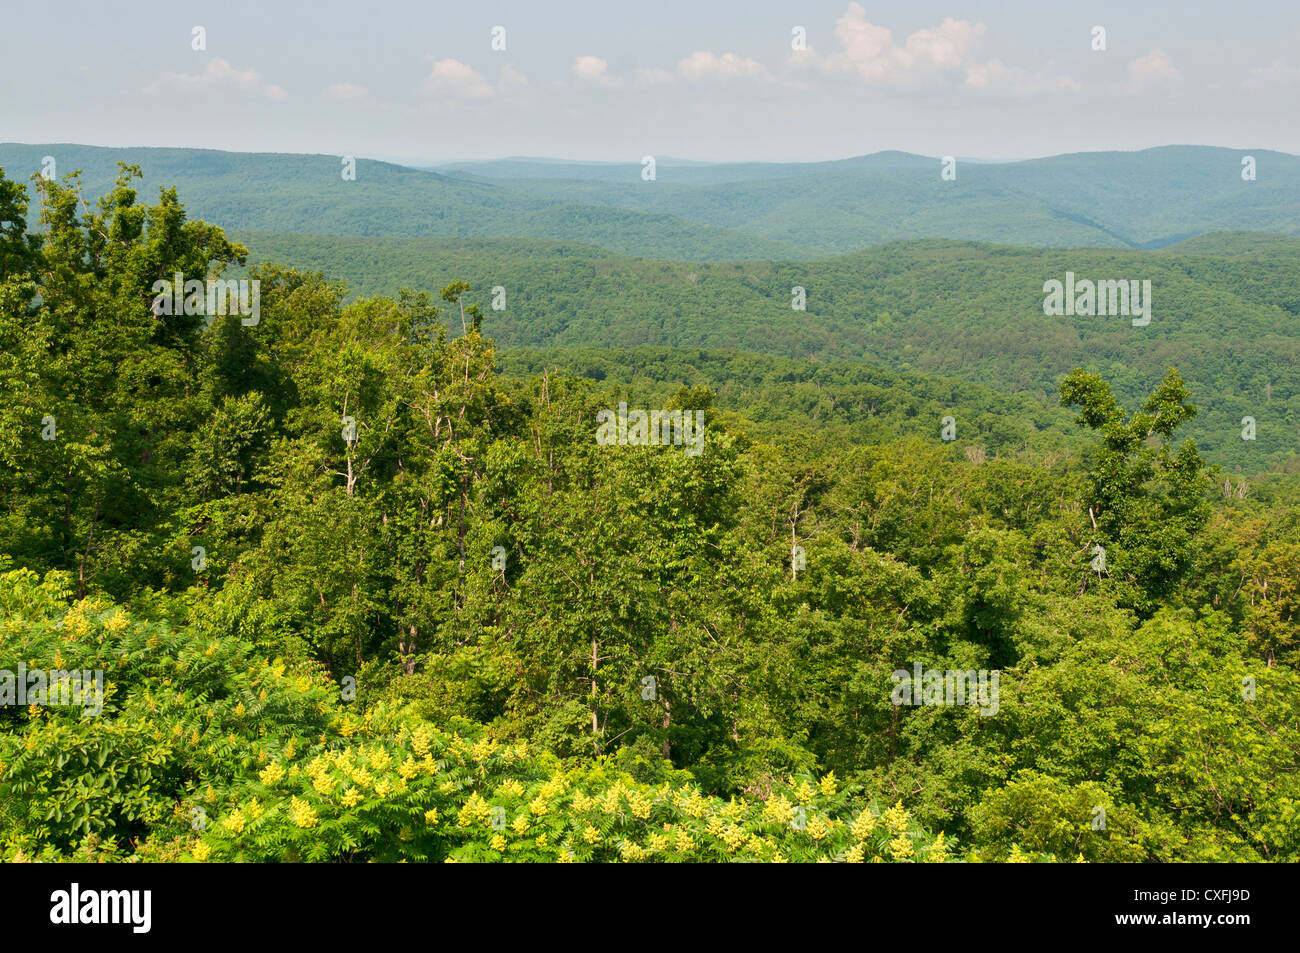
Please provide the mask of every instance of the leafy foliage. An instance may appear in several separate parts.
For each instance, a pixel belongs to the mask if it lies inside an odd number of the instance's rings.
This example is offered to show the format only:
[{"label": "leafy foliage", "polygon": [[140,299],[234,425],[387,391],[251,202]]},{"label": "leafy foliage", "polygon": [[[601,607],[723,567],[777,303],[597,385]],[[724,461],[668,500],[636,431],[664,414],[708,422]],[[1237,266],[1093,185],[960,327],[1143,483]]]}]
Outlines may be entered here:
[{"label": "leafy foliage", "polygon": [[[497,354],[493,333],[505,319],[476,301],[473,282],[357,300],[324,275],[259,264],[261,321],[152,314],[149,287],[178,270],[197,279],[237,266],[246,253],[213,226],[189,220],[173,192],[139,205],[129,167],[95,209],[79,202],[76,179],[42,186],[41,240],[4,230],[0,344],[0,666],[104,672],[104,708],[0,706],[0,853],[5,859],[266,860],[1297,860],[1300,694],[1296,670],[1300,488],[1294,470],[1249,476],[1207,468],[1194,442],[1173,443],[1194,422],[1193,386],[1167,366],[1134,398],[1093,369],[1062,372],[1060,394],[1084,425],[1075,433],[1060,406],[909,371],[685,350]],[[703,449],[597,444],[596,413],[622,403],[703,413]],[[959,704],[896,704],[894,675],[913,668],[1000,674],[997,712]],[[17,226],[22,192],[6,185],[0,219]],[[939,415],[957,418],[957,440],[941,440]],[[1096,545],[1107,548],[1106,572],[1089,564]]]}]

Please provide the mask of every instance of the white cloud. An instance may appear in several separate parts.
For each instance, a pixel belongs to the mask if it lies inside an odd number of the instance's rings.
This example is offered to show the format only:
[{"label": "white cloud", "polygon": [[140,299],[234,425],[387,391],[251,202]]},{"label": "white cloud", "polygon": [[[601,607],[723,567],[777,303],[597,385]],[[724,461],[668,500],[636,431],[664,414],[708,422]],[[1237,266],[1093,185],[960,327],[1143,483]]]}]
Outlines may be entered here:
[{"label": "white cloud", "polygon": [[610,75],[608,71],[608,64],[606,60],[595,56],[579,56],[574,60],[571,71],[580,84],[598,86],[609,89],[616,89],[623,87],[623,80]]},{"label": "white cloud", "polygon": [[520,71],[508,66],[504,66],[499,74],[498,87],[501,91],[525,87],[528,86],[528,81],[526,76]]},{"label": "white cloud", "polygon": [[1243,88],[1255,90],[1289,88],[1300,84],[1300,68],[1292,67],[1287,64],[1285,57],[1279,57],[1266,67],[1256,67],[1251,70],[1248,76],[1241,84]]},{"label": "white cloud", "polygon": [[324,92],[327,97],[338,101],[352,102],[365,99],[369,94],[367,87],[349,83],[331,84]]},{"label": "white cloud", "polygon": [[729,52],[725,53],[720,56],[708,51],[696,51],[678,62],[677,73],[690,80],[697,81],[714,79],[729,80],[761,80],[769,78],[769,73],[765,66],[754,59]]},{"label": "white cloud", "polygon": [[166,90],[184,91],[218,89],[237,89],[245,92],[258,93],[273,101],[282,101],[288,98],[288,92],[278,85],[263,83],[259,73],[254,70],[238,71],[225,59],[217,57],[210,60],[202,74],[192,74],[165,72],[157,79],[145,86],[142,91],[149,95],[157,95]]},{"label": "white cloud", "polygon": [[470,66],[457,60],[449,58],[435,61],[430,73],[423,82],[422,89],[426,94],[453,99],[464,99],[469,100],[490,98],[495,94],[495,90],[488,80]]},{"label": "white cloud", "polygon": [[945,17],[937,26],[918,29],[897,42],[891,29],[870,22],[862,5],[852,1],[835,24],[834,33],[839,49],[823,55],[810,47],[789,57],[788,64],[796,70],[814,70],[824,74],[856,77],[869,86],[902,90],[960,86],[969,91],[1004,96],[1023,96],[1078,90],[1080,85],[1070,77],[1052,72],[1050,66],[1037,71],[1003,63],[1000,59],[981,60],[976,55],[988,28],[982,23]]},{"label": "white cloud", "polygon": [[834,33],[841,46],[841,51],[831,54],[823,60],[825,68],[833,72],[855,72],[868,83],[893,86],[912,86],[933,85],[943,81],[945,74],[974,66],[973,54],[986,29],[984,24],[946,18],[936,27],[918,30],[908,36],[901,45],[894,41],[892,30],[869,22],[862,6],[854,1],[836,22]]},{"label": "white cloud", "polygon": [[1127,81],[1114,87],[1118,93],[1135,94],[1152,91],[1180,92],[1184,83],[1183,74],[1174,65],[1168,54],[1158,48],[1129,62]]},{"label": "white cloud", "polygon": [[528,85],[528,80],[524,74],[509,66],[503,67],[495,85],[475,69],[458,60],[448,58],[434,61],[430,72],[423,82],[421,89],[424,94],[454,101],[469,101],[490,99],[502,93]]},{"label": "white cloud", "polygon": [[[856,78],[870,86],[891,89],[951,88],[992,95],[1016,97],[1078,91],[1081,85],[1069,76],[1054,72],[1049,64],[1038,70],[1009,65],[997,59],[980,60],[976,54],[987,28],[983,23],[946,18],[936,25],[916,30],[898,42],[889,28],[871,23],[862,4],[851,1],[834,25],[838,50],[824,54],[810,46],[787,57],[783,69],[775,75],[761,62],[738,53],[698,50],[676,63],[675,73],[661,68],[636,69],[634,75],[637,86],[670,84],[677,76],[692,82],[731,81],[774,82],[807,93],[814,90],[808,74]],[[580,76],[579,62],[590,61],[585,69],[591,82],[606,74],[604,60],[586,56],[575,63],[573,73]]]}]

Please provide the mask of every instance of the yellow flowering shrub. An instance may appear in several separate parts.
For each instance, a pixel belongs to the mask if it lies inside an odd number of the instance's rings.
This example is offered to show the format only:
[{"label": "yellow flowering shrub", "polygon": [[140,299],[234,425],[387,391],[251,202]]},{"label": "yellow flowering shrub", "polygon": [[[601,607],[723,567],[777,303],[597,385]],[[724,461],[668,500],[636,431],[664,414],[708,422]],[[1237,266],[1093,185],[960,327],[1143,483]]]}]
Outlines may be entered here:
[{"label": "yellow flowering shrub", "polygon": [[[38,631],[20,625],[14,650],[18,657],[61,660],[69,667],[106,669],[105,717],[97,720],[50,710],[18,714],[22,731],[0,736],[0,861],[15,856],[63,859],[76,830],[96,835],[96,859],[117,859],[129,850],[142,860],[179,857],[193,861],[630,862],[802,862],[943,861],[956,852],[948,841],[921,831],[900,804],[883,811],[848,780],[812,773],[775,782],[760,794],[718,797],[688,772],[665,767],[648,782],[627,774],[615,756],[563,760],[538,743],[491,737],[486,729],[465,720],[433,721],[418,706],[378,701],[365,710],[340,702],[338,688],[319,669],[291,670],[284,660],[260,658],[240,642],[128,618],[124,611],[82,602],[71,610],[50,592],[47,624]],[[83,750],[111,765],[120,782],[103,796],[61,799],[56,753]],[[63,843],[40,839],[56,822],[16,826],[5,819],[15,803],[29,817],[62,817]],[[44,584],[20,573],[1,573],[10,599]],[[197,659],[203,664],[182,683],[175,674]],[[76,643],[64,636],[84,632]]]}]

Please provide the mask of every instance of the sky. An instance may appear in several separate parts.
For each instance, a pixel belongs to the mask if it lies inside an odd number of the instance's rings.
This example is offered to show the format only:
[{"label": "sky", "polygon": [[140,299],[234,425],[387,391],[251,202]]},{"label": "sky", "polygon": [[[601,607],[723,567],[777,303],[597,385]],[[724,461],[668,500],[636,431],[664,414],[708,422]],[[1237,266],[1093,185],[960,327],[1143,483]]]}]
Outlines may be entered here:
[{"label": "sky", "polygon": [[1074,152],[1197,144],[1300,153],[1300,2],[1176,2],[883,2],[740,0],[457,2],[322,2],[141,0],[128,4],[52,1],[9,5],[0,14],[10,38],[0,93],[0,140],[353,155],[416,163],[516,156],[639,162],[645,154],[714,161],[815,161],[895,149],[928,155],[1015,159]]}]

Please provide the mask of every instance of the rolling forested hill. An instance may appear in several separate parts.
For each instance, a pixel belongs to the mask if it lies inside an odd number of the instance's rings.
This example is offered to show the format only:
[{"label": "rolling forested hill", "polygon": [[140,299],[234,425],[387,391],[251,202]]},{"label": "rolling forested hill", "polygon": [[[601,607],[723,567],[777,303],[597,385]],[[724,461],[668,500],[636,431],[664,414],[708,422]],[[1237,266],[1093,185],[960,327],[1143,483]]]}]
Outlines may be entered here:
[{"label": "rolling forested hill", "polygon": [[[1210,458],[1233,470],[1254,471],[1289,459],[1300,447],[1300,239],[1266,234],[1214,234],[1162,250],[1029,249],[935,240],[892,244],[820,261],[684,263],[611,256],[590,246],[556,242],[371,239],[246,234],[255,260],[287,262],[345,279],[357,294],[396,293],[402,286],[427,287],[460,275],[473,283],[485,308],[493,286],[506,288],[504,311],[488,311],[487,325],[502,346],[628,348],[646,346],[740,350],[817,361],[859,361],[903,371],[959,378],[1052,404],[1058,380],[1077,365],[1106,374],[1126,400],[1151,390],[1168,366],[1177,366],[1195,388],[1203,412],[1188,428]],[[1151,324],[1134,328],[1126,317],[1045,316],[1043,283],[1069,272],[1094,279],[1149,279],[1152,284]],[[792,310],[792,287],[806,288],[806,311]],[[1240,438],[1245,415],[1258,421],[1255,441]]]},{"label": "rolling forested hill", "polygon": [[[955,181],[942,181],[939,159],[889,151],[835,162],[795,164],[704,164],[662,159],[654,182],[642,182],[640,156],[627,163],[586,163],[527,160],[455,164],[431,171],[359,159],[355,181],[342,181],[340,157],[169,149],[112,149],[66,144],[0,144],[0,163],[12,178],[25,179],[53,155],[59,174],[83,168],[87,195],[99,195],[111,185],[118,160],[142,165],[146,195],[160,185],[177,185],[195,215],[231,229],[319,234],[409,237],[522,237],[585,241],[619,254],[698,261],[762,258],[797,259],[842,254],[885,242],[919,238],[945,238],[1044,247],[1159,247],[1211,230],[1256,230],[1300,234],[1300,158],[1278,152],[1183,146],[1124,153],[1086,153],[1009,163],[958,161]],[[1257,160],[1257,181],[1242,181],[1240,160],[1247,153]]]},{"label": "rolling forested hill", "polygon": [[[17,701],[12,677],[0,681],[0,861],[1295,861],[1300,855],[1300,673],[1300,486],[1295,469],[1296,240],[1247,234],[1201,237],[1165,251],[1029,249],[932,238],[822,260],[685,264],[553,241],[248,236],[258,285],[258,317],[151,307],[157,281],[223,274],[246,256],[216,225],[193,220],[174,192],[143,200],[126,173],[98,208],[70,183],[40,182],[44,229],[29,228],[25,187],[0,175],[0,671],[41,671],[41,697]],[[1152,322],[1044,315],[1043,282],[1065,273],[1152,281]],[[692,441],[602,440],[601,416],[622,401],[696,426]],[[94,675],[80,701],[51,694],[70,671]],[[376,291],[410,282],[417,290],[358,297],[343,280],[362,271]],[[1259,440],[1241,441],[1236,414],[1258,417]],[[807,311],[791,308],[792,285],[807,288]]]},{"label": "rolling forested hill", "polygon": [[[346,281],[354,295],[390,294],[465,277],[486,304],[491,287],[506,289],[506,308],[490,312],[489,325],[503,348],[664,347],[727,349],[798,360],[849,361],[968,381],[1051,405],[1059,379],[1075,365],[1105,373],[1123,400],[1148,392],[1169,365],[1181,368],[1203,405],[1190,430],[1213,461],[1250,472],[1286,461],[1300,447],[1300,345],[1300,239],[1285,233],[1300,230],[1300,158],[1256,151],[1259,181],[1242,182],[1237,151],[1202,147],[1170,147],[1135,153],[1076,154],[1018,163],[959,162],[957,182],[941,181],[935,159],[896,152],[809,164],[707,164],[662,158],[655,183],[642,182],[637,163],[586,163],[520,159],[450,165],[431,171],[360,159],[356,181],[342,181],[338,157],[4,144],[0,161],[15,176],[53,154],[61,175],[81,167],[88,197],[104,192],[122,160],[143,162],[145,197],[160,184],[180,186],[194,216],[221,223],[250,246],[253,263],[272,261],[313,269]],[[1136,329],[1121,318],[1044,315],[1043,284],[1068,272],[1095,279],[1134,278],[1153,282],[1153,322]],[[807,289],[806,311],[791,309],[793,287]],[[1241,440],[1243,417],[1257,420],[1256,440]],[[1248,228],[1274,231],[1204,233],[1207,229]]]}]

